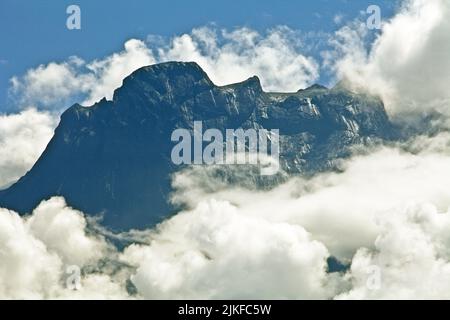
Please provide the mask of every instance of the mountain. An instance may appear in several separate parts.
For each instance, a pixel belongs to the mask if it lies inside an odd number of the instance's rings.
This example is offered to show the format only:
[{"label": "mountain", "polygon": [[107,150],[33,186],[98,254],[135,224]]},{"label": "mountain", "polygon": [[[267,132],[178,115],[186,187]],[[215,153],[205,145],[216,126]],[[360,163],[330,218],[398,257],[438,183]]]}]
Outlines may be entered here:
[{"label": "mountain", "polygon": [[116,230],[147,227],[159,222],[177,209],[167,202],[171,189],[170,175],[181,168],[172,163],[170,156],[173,145],[171,134],[175,128],[192,128],[194,120],[202,120],[204,128],[217,128],[223,132],[228,128],[263,128],[280,130],[280,159],[283,170],[289,174],[309,174],[333,168],[335,160],[348,155],[348,146],[380,139],[392,139],[394,132],[381,101],[377,98],[362,94],[353,93],[340,86],[331,89],[318,85],[293,93],[268,93],[263,91],[259,79],[254,77],[240,83],[220,87],[215,85],[196,63],[169,62],[141,68],[124,79],[122,87],[115,91],[112,101],[102,100],[89,108],[75,104],[63,113],[54,135],[46,149],[31,170],[16,183],[7,189],[0,192],[0,207],[10,208],[23,214],[31,211],[41,200],[58,195],[65,197],[69,205],[91,214],[103,213],[105,225]]}]

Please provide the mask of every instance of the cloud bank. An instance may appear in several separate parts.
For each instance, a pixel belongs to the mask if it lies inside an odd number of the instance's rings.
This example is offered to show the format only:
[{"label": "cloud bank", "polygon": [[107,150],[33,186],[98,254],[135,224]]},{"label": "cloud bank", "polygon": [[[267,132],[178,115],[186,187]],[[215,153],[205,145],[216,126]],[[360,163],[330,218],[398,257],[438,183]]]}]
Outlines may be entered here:
[{"label": "cloud bank", "polygon": [[123,283],[116,283],[105,270],[98,272],[86,270],[82,284],[78,291],[73,290],[66,284],[68,276],[66,268],[74,264],[81,268],[96,265],[109,254],[106,254],[111,250],[105,240],[101,236],[89,234],[86,227],[86,221],[81,213],[66,206],[63,198],[54,198],[40,204],[34,211],[32,216],[21,218],[16,213],[0,208],[0,258],[2,262],[0,266],[0,299],[55,299],[64,298],[103,299],[124,298],[128,297]]},{"label": "cloud bank", "polygon": [[410,114],[420,114],[426,112],[437,111],[448,116],[448,107],[450,100],[448,85],[450,81],[450,63],[448,58],[450,50],[450,2],[443,0],[408,0],[403,2],[402,8],[392,19],[383,22],[381,33],[367,52],[364,40],[368,33],[364,24],[357,23],[341,28],[334,36],[332,42],[336,50],[328,58],[336,73],[338,78],[344,78],[350,82],[356,87],[363,88],[382,97],[390,114],[401,117]]},{"label": "cloud bank", "polygon": [[[0,296],[4,298],[98,298],[195,299],[259,298],[328,299],[411,298],[449,298],[450,254],[449,246],[450,216],[450,192],[447,185],[450,178],[448,134],[442,134],[434,138],[425,138],[411,144],[379,147],[344,161],[342,173],[323,173],[311,179],[295,178],[270,191],[257,191],[231,186],[210,190],[215,181],[197,179],[201,173],[182,172],[178,174],[177,201],[185,201],[189,208],[163,222],[154,229],[132,233],[138,241],[120,250],[111,245],[101,233],[92,228],[82,213],[66,206],[63,199],[55,198],[41,203],[30,216],[19,217],[16,213],[2,209],[0,213],[0,253],[3,263],[0,268]],[[79,292],[67,286],[67,266],[78,265],[82,272]],[[327,260],[332,255],[350,267],[347,271],[327,273]],[[215,170],[213,166],[193,170]],[[187,193],[183,186],[190,186]]]},{"label": "cloud bank", "polygon": [[0,115],[0,189],[15,181],[31,168],[43,151],[53,135],[53,129],[56,125],[57,121],[55,116],[47,112],[43,112],[39,111],[34,108],[30,108],[19,113],[8,115]]},{"label": "cloud bank", "polygon": [[101,59],[87,63],[79,57],[74,56],[62,63],[52,62],[46,65],[41,65],[34,69],[28,70],[24,76],[11,78],[12,85],[10,92],[18,105],[36,105],[42,108],[50,109],[63,110],[68,107],[67,104],[73,103],[78,99],[82,99],[86,105],[90,105],[104,97],[111,99],[115,88],[119,88],[124,78],[140,67],[156,63],[149,48],[141,40],[131,39],[124,44],[124,50]]}]

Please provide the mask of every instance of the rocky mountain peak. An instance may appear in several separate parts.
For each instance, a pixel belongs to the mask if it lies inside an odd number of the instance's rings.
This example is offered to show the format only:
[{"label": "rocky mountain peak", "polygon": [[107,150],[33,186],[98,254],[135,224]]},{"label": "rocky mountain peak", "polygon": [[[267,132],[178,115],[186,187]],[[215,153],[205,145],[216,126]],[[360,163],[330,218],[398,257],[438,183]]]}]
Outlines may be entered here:
[{"label": "rocky mountain peak", "polygon": [[[192,129],[194,121],[202,121],[205,129],[214,128],[224,133],[226,129],[249,128],[279,129],[280,135],[280,162],[282,170],[276,181],[280,181],[287,175],[310,175],[323,170],[332,170],[337,159],[347,156],[349,146],[379,139],[391,139],[393,130],[381,101],[376,98],[340,90],[330,90],[317,84],[295,93],[271,93],[262,91],[260,80],[256,76],[239,83],[223,86],[216,86],[196,63],[169,62],[140,68],[124,79],[122,86],[115,91],[112,101],[102,100],[90,107],[84,107],[76,104],[64,112],[53,137],[43,154],[31,170],[16,183],[9,188],[0,192],[0,207],[9,208],[21,213],[30,212],[41,200],[56,196],[64,196],[68,204],[89,214],[104,214],[104,225],[115,229],[142,228],[154,225],[176,210],[168,201],[171,190],[171,176],[181,168],[171,162],[170,153],[172,148],[171,133],[178,128]],[[271,185],[267,180],[247,179],[257,187]]]}]

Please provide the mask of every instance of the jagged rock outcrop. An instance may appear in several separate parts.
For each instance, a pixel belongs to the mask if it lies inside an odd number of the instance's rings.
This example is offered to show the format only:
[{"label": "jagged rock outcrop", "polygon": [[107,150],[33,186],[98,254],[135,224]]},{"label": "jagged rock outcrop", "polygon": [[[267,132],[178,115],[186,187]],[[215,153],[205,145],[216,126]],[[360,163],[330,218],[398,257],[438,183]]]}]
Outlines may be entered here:
[{"label": "jagged rock outcrop", "polygon": [[15,184],[0,193],[0,207],[6,207],[22,213],[30,212],[41,200],[57,195],[64,196],[69,204],[89,214],[104,213],[104,224],[114,229],[142,228],[159,222],[175,210],[167,202],[170,191],[170,175],[178,169],[170,160],[170,153],[174,143],[170,140],[172,131],[177,128],[192,128],[193,120],[202,120],[205,128],[231,129],[240,128],[275,128],[280,130],[280,147],[282,168],[289,174],[309,174],[333,167],[333,161],[348,154],[347,146],[373,139],[391,139],[393,131],[381,101],[376,98],[351,92],[340,87],[329,89],[318,85],[293,93],[267,93],[262,90],[258,77],[253,77],[241,83],[220,87],[213,84],[206,74],[197,64],[171,62],[141,68],[126,78],[121,88],[116,90],[112,101],[103,100],[90,107],[72,106],[62,116],[53,138],[40,158],[31,170]]}]

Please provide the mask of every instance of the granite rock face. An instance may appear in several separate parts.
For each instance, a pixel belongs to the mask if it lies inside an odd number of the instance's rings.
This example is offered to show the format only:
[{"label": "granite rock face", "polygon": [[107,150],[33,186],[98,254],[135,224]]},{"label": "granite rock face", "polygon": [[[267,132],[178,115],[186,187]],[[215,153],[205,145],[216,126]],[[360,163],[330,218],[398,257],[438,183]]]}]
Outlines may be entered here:
[{"label": "granite rock face", "polygon": [[324,170],[332,169],[335,160],[347,156],[349,146],[373,140],[391,139],[395,134],[382,103],[378,98],[353,93],[340,86],[330,89],[318,85],[293,93],[268,93],[263,91],[258,77],[253,77],[243,82],[221,87],[214,85],[205,72],[195,63],[168,62],[139,69],[125,79],[121,88],[116,90],[112,101],[103,100],[90,107],[83,107],[77,104],[65,111],[51,141],[42,155],[31,170],[16,183],[7,189],[0,192],[0,206],[15,210],[22,214],[30,212],[41,200],[59,195],[65,197],[69,205],[90,214],[104,214],[104,225],[117,230],[148,227],[161,221],[176,210],[167,202],[171,189],[170,176],[181,168],[174,165],[169,157],[172,149],[171,133],[177,128],[192,129],[194,120],[202,121],[204,128],[216,128],[220,130],[241,128],[280,129],[280,159],[284,173],[309,175]]}]

